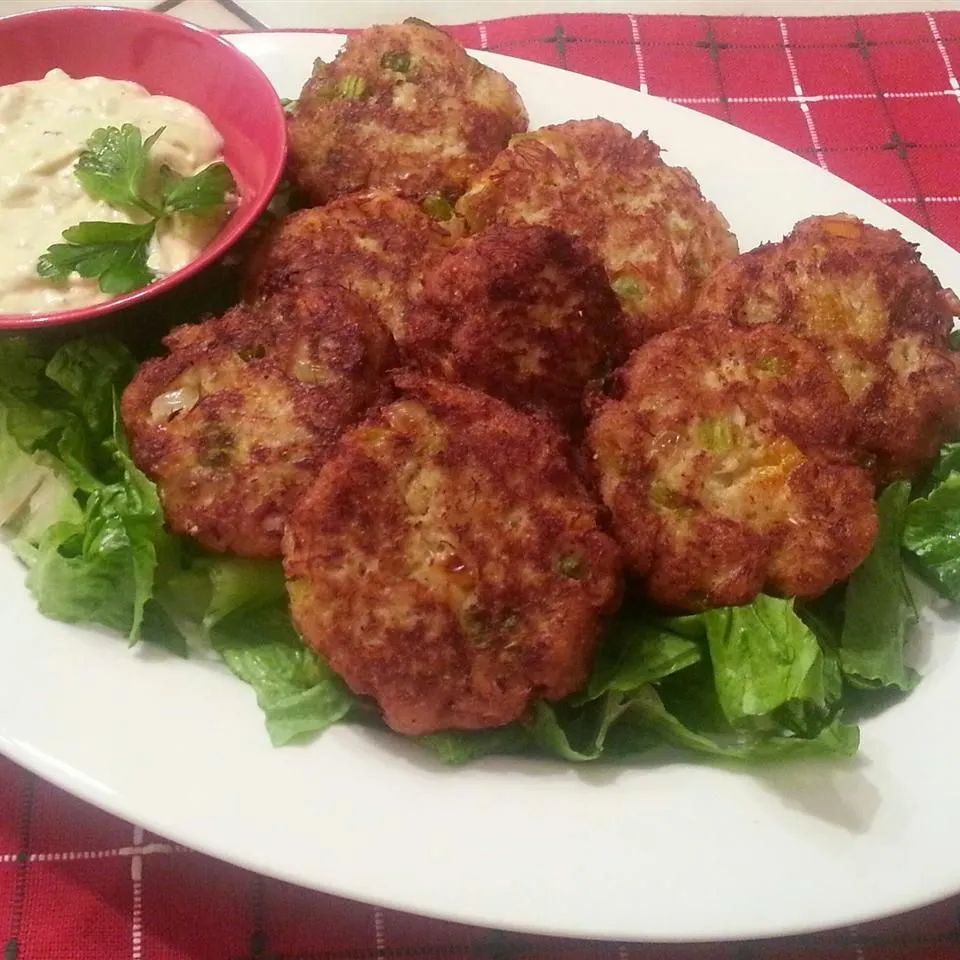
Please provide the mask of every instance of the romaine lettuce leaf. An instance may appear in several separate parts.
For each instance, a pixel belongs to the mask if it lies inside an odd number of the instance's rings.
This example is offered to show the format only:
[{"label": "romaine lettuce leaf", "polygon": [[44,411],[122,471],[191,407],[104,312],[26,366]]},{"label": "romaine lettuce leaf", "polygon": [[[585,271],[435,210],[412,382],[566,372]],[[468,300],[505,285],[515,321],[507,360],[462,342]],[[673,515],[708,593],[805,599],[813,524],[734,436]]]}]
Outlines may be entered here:
[{"label": "romaine lettuce leaf", "polygon": [[788,732],[768,733],[737,731],[698,731],[685,723],[667,708],[658,691],[651,685],[639,691],[632,699],[625,713],[625,721],[673,746],[718,758],[744,761],[786,759],[801,756],[854,756],[859,746],[859,730],[855,725],[843,723],[837,716],[811,737],[796,736]]},{"label": "romaine lettuce leaf", "polygon": [[0,343],[0,369],[10,376],[0,387],[0,483],[6,497],[16,499],[35,482],[25,509],[4,510],[1,518],[16,536],[15,549],[29,567],[27,582],[43,614],[63,621],[100,623],[137,638],[147,602],[151,599],[159,554],[177,549],[165,529],[156,490],[131,461],[116,415],[117,394],[135,367],[131,356],[122,345],[98,337],[66,343],[47,357],[45,348],[15,339]]},{"label": "romaine lettuce leaf", "polygon": [[808,711],[825,721],[841,693],[838,671],[831,669],[829,657],[822,648],[816,636],[794,611],[793,601],[760,595],[751,605],[710,610],[703,614],[719,706],[732,727],[768,724],[775,715],[788,726],[800,726],[805,729],[818,725],[815,718],[811,724]]},{"label": "romaine lettuce leaf", "polygon": [[161,552],[174,552],[178,546],[165,530],[162,512],[156,490],[132,462],[117,431],[111,445],[120,476],[114,483],[102,484],[87,496],[81,522],[53,524],[41,537],[26,581],[44,615],[65,621],[100,623],[128,634],[132,642],[138,638],[145,605],[153,597],[154,579]]},{"label": "romaine lettuce leaf", "polygon": [[173,575],[158,594],[160,604],[191,646],[198,646],[198,637],[211,646],[233,673],[253,688],[266,720],[267,730],[274,745],[281,745],[299,737],[321,731],[345,717],[357,701],[324,661],[303,644],[291,622],[281,565],[276,561],[259,561],[225,557],[202,557],[194,559],[188,568]]},{"label": "romaine lettuce leaf", "polygon": [[585,693],[557,705],[538,704],[527,726],[532,742],[542,751],[571,762],[612,759],[666,744],[714,757],[738,760],[769,759],[811,754],[848,756],[856,751],[860,733],[840,719],[842,684],[836,652],[824,645],[794,611],[793,602],[760,595],[751,605],[707,611],[698,615],[664,620],[636,612],[622,619],[610,630]]},{"label": "romaine lettuce leaf", "polygon": [[661,621],[642,611],[624,611],[610,626],[597,657],[585,694],[575,699],[585,701],[596,699],[609,691],[631,691],[700,661],[704,655],[703,644],[681,633],[686,618],[676,618],[671,621]]},{"label": "romaine lettuce leaf", "polygon": [[532,742],[530,732],[520,724],[512,724],[504,727],[475,731],[446,731],[418,737],[416,741],[420,746],[435,754],[440,761],[449,765],[462,765],[486,756],[524,753],[530,750]]},{"label": "romaine lettuce leaf", "polygon": [[895,687],[905,691],[915,686],[919,678],[915,671],[906,665],[904,657],[905,644],[909,628],[917,622],[916,608],[906,579],[901,552],[910,487],[909,483],[901,481],[887,487],[878,499],[877,506],[880,528],[873,550],[864,562],[850,577],[846,589],[839,651],[840,663],[844,677],[851,685],[864,688]]},{"label": "romaine lettuce leaf", "polygon": [[253,687],[259,705],[265,714],[267,730],[274,745],[278,746],[305,735],[319,732],[344,718],[355,704],[355,698],[324,661],[303,644],[293,628],[285,599],[251,608],[243,607],[221,618],[210,631],[213,646],[233,673]]},{"label": "romaine lettuce leaf", "polygon": [[941,595],[955,603],[960,602],[960,443],[947,444],[941,451],[939,459],[931,474],[925,495],[912,501],[906,509],[906,520],[903,533],[903,544],[912,568]]}]

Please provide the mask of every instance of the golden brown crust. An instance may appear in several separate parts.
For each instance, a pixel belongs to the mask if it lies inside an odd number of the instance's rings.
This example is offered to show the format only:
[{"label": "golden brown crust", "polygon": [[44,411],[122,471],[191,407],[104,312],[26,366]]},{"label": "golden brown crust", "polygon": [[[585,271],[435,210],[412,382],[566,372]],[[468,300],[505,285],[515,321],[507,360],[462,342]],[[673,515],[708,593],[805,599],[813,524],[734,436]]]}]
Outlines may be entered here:
[{"label": "golden brown crust", "polygon": [[391,393],[383,372],[393,361],[393,344],[387,332],[359,299],[342,289],[310,288],[295,295],[275,295],[253,306],[237,306],[221,318],[174,330],[165,341],[172,353],[145,362],[123,395],[121,411],[135,461],[158,486],[168,524],[175,533],[192,536],[210,550],[252,557],[279,557],[283,525],[296,500],[313,479],[344,429]]},{"label": "golden brown crust", "polygon": [[322,653],[356,693],[375,697],[389,726],[401,733],[420,734],[448,728],[473,729],[503,725],[518,719],[535,699],[557,700],[579,688],[587,677],[603,617],[617,606],[621,587],[619,550],[597,526],[597,511],[568,464],[564,443],[556,431],[492,398],[461,386],[404,375],[397,378],[404,396],[347,434],[291,517],[284,540],[284,559],[294,618],[306,642]]},{"label": "golden brown crust", "polygon": [[941,445],[960,430],[960,363],[949,349],[948,336],[956,310],[956,298],[937,281],[898,232],[880,230],[847,215],[804,219],[780,244],[768,244],[742,256],[718,271],[703,289],[691,320],[702,323],[723,319],[742,324],[777,322],[816,344],[832,364],[854,405],[856,425],[853,441],[874,464],[878,481],[917,476],[930,465]]},{"label": "golden brown crust", "polygon": [[703,197],[694,178],[685,170],[662,163],[658,147],[644,135],[634,138],[624,127],[601,118],[566,122],[517,136],[461,198],[456,209],[473,232],[495,223],[528,223],[550,226],[578,237],[601,259],[629,321],[627,330],[634,345],[683,321],[703,281],[716,267],[737,254],[736,241],[721,213]]},{"label": "golden brown crust", "polygon": [[422,293],[412,305],[400,345],[403,357],[426,373],[473,386],[522,409],[549,415],[565,428],[576,433],[582,426],[582,398],[588,385],[612,372],[625,358],[622,314],[601,266],[581,244],[550,228],[526,226],[494,226],[463,242],[427,273]]},{"label": "golden brown crust", "polygon": [[337,58],[328,64],[318,60],[289,122],[290,170],[293,180],[315,203],[322,204],[343,194],[380,186],[418,199],[434,192],[453,200],[464,190],[469,179],[485,167],[514,134],[527,128],[527,114],[513,84],[502,75],[468,56],[459,43],[438,29],[412,24],[371,27],[349,38]]},{"label": "golden brown crust", "polygon": [[851,463],[845,449],[853,425],[850,408],[840,383],[814,346],[775,325],[745,328],[717,323],[679,328],[655,338],[636,351],[619,374],[618,395],[602,403],[587,432],[599,486],[631,570],[642,579],[652,600],[680,610],[748,603],[762,590],[790,596],[813,597],[847,576],[867,556],[877,532],[872,483],[868,471]]},{"label": "golden brown crust", "polygon": [[424,269],[432,260],[446,252],[453,242],[450,233],[408,201],[386,192],[378,191],[344,198],[325,207],[300,210],[286,217],[266,238],[248,266],[246,292],[248,300],[306,285],[342,285],[364,299],[396,337],[399,333],[411,300],[421,289]]}]

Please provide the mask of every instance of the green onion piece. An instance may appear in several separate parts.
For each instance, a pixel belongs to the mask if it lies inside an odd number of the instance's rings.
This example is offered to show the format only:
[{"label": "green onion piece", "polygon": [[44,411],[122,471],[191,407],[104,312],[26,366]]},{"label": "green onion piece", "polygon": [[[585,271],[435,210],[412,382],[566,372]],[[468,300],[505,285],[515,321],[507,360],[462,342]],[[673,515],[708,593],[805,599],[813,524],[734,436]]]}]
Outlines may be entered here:
[{"label": "green onion piece", "polygon": [[700,442],[706,449],[713,452],[722,453],[729,451],[735,445],[735,428],[733,423],[726,418],[719,417],[715,418],[707,418],[701,421],[697,429],[697,435]]},{"label": "green onion piece", "polygon": [[453,207],[448,200],[439,194],[430,194],[422,201],[421,206],[422,210],[429,216],[434,219],[440,221],[448,221],[453,218],[454,212]]},{"label": "green onion piece", "polygon": [[583,558],[577,554],[569,554],[560,557],[555,564],[555,569],[557,573],[568,578],[578,580],[583,578],[585,574],[585,566]]},{"label": "green onion piece", "polygon": [[364,94],[366,90],[366,81],[364,77],[357,75],[347,75],[341,79],[337,85],[337,95],[345,99],[360,99]]},{"label": "green onion piece", "polygon": [[397,72],[404,73],[408,73],[411,63],[410,54],[406,51],[389,51],[381,57],[380,64],[383,68]]},{"label": "green onion piece", "polygon": [[758,369],[762,372],[775,376],[781,376],[788,372],[790,364],[785,358],[774,355],[770,355],[761,359],[757,365]]},{"label": "green onion piece", "polygon": [[650,498],[655,505],[670,509],[679,509],[680,505],[680,499],[676,492],[672,490],[666,482],[660,479],[656,479],[651,483],[650,490]]},{"label": "green onion piece", "polygon": [[614,291],[619,297],[626,298],[638,298],[644,296],[646,292],[646,286],[635,277],[629,274],[623,274],[612,281],[612,287]]}]

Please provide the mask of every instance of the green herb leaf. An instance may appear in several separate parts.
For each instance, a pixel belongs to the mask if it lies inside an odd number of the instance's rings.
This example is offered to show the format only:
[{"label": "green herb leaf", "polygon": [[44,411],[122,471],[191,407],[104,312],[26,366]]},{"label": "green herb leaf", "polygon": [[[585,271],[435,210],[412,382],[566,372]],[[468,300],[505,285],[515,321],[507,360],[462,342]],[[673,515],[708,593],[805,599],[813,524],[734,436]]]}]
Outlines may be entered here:
[{"label": "green herb leaf", "polygon": [[905,576],[901,554],[910,488],[909,482],[901,481],[887,487],[878,499],[877,506],[880,528],[874,548],[861,566],[850,576],[845,597],[845,610],[839,650],[840,662],[846,680],[856,687],[871,688],[890,686],[909,691],[918,681],[918,675],[904,662],[904,647],[908,628],[917,622],[916,610]]},{"label": "green herb leaf", "polygon": [[73,273],[85,278],[98,278],[101,291],[111,294],[123,294],[147,285],[153,280],[153,273],[147,265],[149,246],[155,227],[153,222],[145,224],[89,221],[64,230],[62,236],[66,243],[52,245],[38,261],[37,270],[39,276],[54,280],[63,280]]},{"label": "green herb leaf", "polygon": [[76,164],[75,175],[88,194],[95,199],[104,201],[113,206],[142,209],[154,216],[158,214],[157,208],[145,196],[144,189],[150,149],[165,130],[163,126],[144,141],[140,129],[132,124],[124,124],[121,128],[111,127],[97,129],[90,137]]},{"label": "green herb leaf", "polygon": [[236,191],[236,182],[230,170],[225,163],[219,162],[210,165],[191,177],[183,177],[165,167],[162,174],[161,201],[164,216],[176,212],[185,212],[197,215],[209,214],[220,209],[227,203],[228,195]]}]

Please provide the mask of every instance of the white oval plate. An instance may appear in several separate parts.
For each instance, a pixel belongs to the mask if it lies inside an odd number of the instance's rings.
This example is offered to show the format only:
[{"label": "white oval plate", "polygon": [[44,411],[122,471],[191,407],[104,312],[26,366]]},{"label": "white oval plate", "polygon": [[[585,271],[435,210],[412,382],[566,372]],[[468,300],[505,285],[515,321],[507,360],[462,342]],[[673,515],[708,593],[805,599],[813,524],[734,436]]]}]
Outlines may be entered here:
[{"label": "white oval plate", "polygon": [[[189,846],[255,870],[336,894],[439,917],[526,931],[612,939],[685,940],[769,936],[845,924],[911,908],[960,890],[960,765],[954,760],[960,680],[955,626],[929,616],[917,654],[926,679],[908,699],[863,725],[862,756],[850,763],[806,762],[760,769],[720,768],[681,762],[604,769],[500,758],[449,771],[398,738],[347,727],[332,730],[307,747],[270,748],[251,691],[215,665],[179,661],[142,648],[129,651],[122,640],[42,619],[22,585],[23,572],[8,551],[0,551],[4,620],[0,640],[0,751],[76,795]],[[535,125],[600,114],[652,135],[672,162],[688,166],[728,217],[744,248],[779,237],[804,216],[846,210],[879,225],[901,229],[945,283],[960,287],[960,255],[888,207],[782,149],[709,117],[607,83],[514,59],[484,54],[480,56],[516,81]],[[267,71],[282,96],[296,96],[315,56],[331,57],[342,38],[330,35],[260,34],[232,38]]]}]

